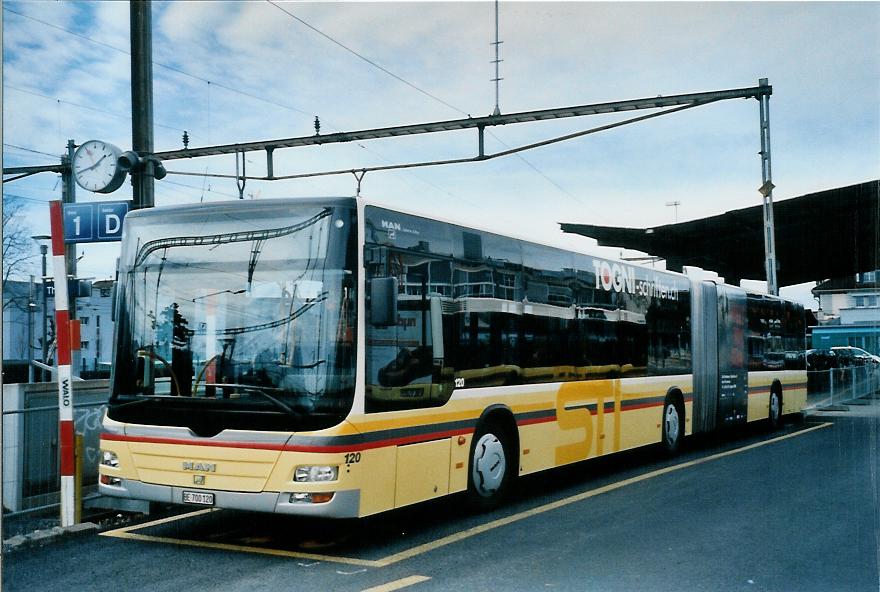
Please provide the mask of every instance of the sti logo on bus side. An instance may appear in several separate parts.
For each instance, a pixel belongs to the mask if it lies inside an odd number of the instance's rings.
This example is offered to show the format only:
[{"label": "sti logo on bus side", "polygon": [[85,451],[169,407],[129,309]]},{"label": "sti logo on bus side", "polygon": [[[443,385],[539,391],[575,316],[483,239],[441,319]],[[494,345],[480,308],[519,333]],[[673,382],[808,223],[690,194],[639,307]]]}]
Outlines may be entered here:
[{"label": "sti logo on bus side", "polygon": [[635,294],[635,271],[632,267],[621,265],[617,263],[610,264],[606,261],[601,261],[593,259],[593,265],[595,270],[596,280],[596,289],[601,287],[607,291],[626,292],[631,294]]},{"label": "sti logo on bus side", "polygon": [[189,461],[183,461],[182,466],[184,471],[211,472],[216,472],[216,464],[212,463],[205,463]]}]

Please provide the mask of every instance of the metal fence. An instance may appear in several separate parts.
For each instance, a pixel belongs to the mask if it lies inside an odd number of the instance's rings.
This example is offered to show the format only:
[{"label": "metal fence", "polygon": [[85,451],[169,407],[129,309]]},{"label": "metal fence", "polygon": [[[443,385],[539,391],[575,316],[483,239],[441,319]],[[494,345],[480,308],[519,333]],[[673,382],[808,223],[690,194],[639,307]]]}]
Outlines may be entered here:
[{"label": "metal fence", "polygon": [[[4,513],[8,516],[47,508],[59,504],[60,477],[59,464],[58,405],[57,383],[3,384],[3,404],[2,421],[3,443],[2,449],[3,479],[2,485]],[[97,490],[100,430],[109,390],[109,380],[88,380],[74,382],[74,417],[76,433],[83,435],[81,458],[83,491],[88,494]]]},{"label": "metal fence", "polygon": [[873,365],[866,365],[808,371],[808,409],[845,411],[848,405],[856,405],[863,404],[867,398],[880,391],[880,369]]}]

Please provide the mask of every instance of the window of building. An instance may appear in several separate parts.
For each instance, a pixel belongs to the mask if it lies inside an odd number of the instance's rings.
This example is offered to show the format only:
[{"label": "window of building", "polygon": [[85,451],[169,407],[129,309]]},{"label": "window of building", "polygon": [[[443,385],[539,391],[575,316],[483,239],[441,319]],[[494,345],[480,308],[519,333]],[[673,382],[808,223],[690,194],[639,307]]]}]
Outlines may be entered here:
[{"label": "window of building", "polygon": [[81,341],[81,350],[87,350],[89,346],[89,341]]},{"label": "window of building", "polygon": [[88,325],[89,323],[89,317],[84,317],[86,316],[82,317],[81,316],[80,321],[81,325]]}]

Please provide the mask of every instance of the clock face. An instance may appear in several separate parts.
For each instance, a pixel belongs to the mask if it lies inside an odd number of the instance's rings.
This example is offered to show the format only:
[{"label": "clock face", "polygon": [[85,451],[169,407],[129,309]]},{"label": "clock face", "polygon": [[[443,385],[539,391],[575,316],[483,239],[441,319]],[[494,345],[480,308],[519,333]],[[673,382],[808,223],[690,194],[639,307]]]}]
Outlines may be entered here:
[{"label": "clock face", "polygon": [[125,179],[126,172],[119,168],[118,161],[121,151],[111,144],[96,140],[84,142],[76,151],[73,157],[72,166],[76,182],[85,189],[94,192],[108,193],[117,189]]}]

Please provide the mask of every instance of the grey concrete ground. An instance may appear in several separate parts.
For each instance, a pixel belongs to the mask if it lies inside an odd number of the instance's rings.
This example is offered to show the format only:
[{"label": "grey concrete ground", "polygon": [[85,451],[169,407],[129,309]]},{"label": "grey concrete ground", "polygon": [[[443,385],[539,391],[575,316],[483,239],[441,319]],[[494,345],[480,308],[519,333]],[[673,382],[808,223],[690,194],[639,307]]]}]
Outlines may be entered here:
[{"label": "grey concrete ground", "polygon": [[[847,413],[812,413],[804,424],[789,424],[772,436],[756,426],[743,434],[691,439],[677,459],[663,459],[653,450],[625,453],[522,480],[516,494],[504,507],[485,515],[464,514],[456,497],[352,523],[305,521],[223,511],[135,531],[166,541],[151,542],[90,535],[3,555],[3,590],[186,590],[251,591],[258,589],[357,591],[395,581],[407,590],[624,590],[877,591],[880,587],[880,501],[878,494],[880,399],[868,399],[866,405],[853,405]],[[261,554],[260,548],[313,554],[319,557]],[[173,540],[202,545],[235,545],[235,549],[173,544]],[[363,562],[356,564],[333,561],[333,557]],[[547,506],[562,499],[571,502],[559,507]]]}]

